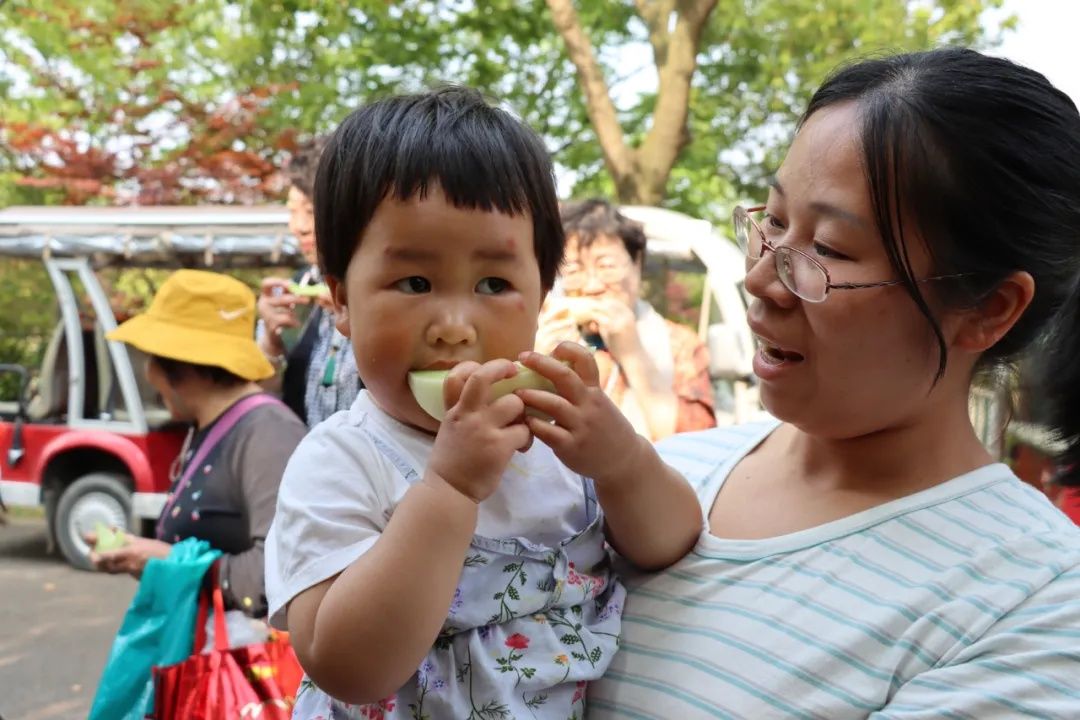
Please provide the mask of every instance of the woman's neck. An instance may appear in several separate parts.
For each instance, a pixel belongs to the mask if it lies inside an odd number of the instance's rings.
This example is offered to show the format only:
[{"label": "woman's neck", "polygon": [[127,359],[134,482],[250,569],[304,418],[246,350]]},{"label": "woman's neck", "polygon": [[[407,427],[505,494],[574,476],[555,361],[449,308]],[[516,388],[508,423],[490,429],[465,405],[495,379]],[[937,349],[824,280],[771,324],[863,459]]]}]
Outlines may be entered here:
[{"label": "woman's neck", "polygon": [[192,409],[196,426],[200,430],[204,429],[241,398],[261,391],[261,387],[253,382],[246,382],[236,386],[224,387],[210,383],[202,385],[198,388],[190,388],[186,401]]},{"label": "woman's neck", "polygon": [[795,464],[794,475],[825,491],[869,492],[878,495],[882,493],[898,498],[933,486],[990,463],[993,459],[976,435],[970,421],[966,402],[953,401],[940,406],[911,421],[853,438],[838,440],[816,437],[790,427],[776,439],[782,443],[779,450]]}]

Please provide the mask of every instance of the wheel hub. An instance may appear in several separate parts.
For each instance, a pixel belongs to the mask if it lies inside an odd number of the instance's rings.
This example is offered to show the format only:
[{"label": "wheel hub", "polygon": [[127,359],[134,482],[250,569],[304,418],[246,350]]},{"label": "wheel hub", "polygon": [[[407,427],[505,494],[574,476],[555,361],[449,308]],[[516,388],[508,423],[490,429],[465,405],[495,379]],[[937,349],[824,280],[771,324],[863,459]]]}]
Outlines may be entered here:
[{"label": "wheel hub", "polygon": [[98,521],[109,527],[116,527],[128,530],[128,520],[123,507],[118,500],[109,494],[102,492],[90,492],[79,498],[72,508],[70,515],[71,519],[69,526],[70,539],[72,543],[81,553],[86,554],[90,552],[90,547],[83,538],[84,533],[93,531]]}]

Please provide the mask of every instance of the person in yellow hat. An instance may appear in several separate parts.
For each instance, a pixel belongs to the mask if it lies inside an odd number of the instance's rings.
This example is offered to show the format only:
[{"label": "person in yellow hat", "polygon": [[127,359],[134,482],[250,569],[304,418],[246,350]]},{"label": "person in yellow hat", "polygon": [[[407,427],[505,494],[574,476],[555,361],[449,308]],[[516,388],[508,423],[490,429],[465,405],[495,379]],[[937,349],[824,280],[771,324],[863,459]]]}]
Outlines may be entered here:
[{"label": "person in yellow hat", "polygon": [[171,544],[189,537],[201,538],[223,552],[220,574],[227,607],[257,618],[266,616],[263,562],[264,539],[271,523],[281,477],[291,453],[307,430],[304,425],[282,402],[262,391],[258,383],[275,372],[254,341],[255,295],[243,282],[219,273],[184,269],[172,274],[157,292],[149,309],[118,326],[107,338],[129,344],[149,355],[145,374],[174,419],[192,426],[173,471],[173,485],[151,539],[127,534],[121,548],[90,555],[98,570],[139,576],[149,558],[168,556]]}]

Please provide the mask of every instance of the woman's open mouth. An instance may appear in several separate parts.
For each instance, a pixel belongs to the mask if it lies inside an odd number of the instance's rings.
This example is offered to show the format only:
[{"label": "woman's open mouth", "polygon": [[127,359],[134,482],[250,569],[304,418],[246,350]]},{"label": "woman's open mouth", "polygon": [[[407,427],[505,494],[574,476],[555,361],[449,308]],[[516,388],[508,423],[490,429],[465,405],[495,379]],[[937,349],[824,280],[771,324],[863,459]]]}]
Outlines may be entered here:
[{"label": "woman's open mouth", "polygon": [[760,343],[761,355],[764,360],[770,364],[777,365],[787,362],[800,362],[805,358],[798,352],[788,351],[778,347]]}]

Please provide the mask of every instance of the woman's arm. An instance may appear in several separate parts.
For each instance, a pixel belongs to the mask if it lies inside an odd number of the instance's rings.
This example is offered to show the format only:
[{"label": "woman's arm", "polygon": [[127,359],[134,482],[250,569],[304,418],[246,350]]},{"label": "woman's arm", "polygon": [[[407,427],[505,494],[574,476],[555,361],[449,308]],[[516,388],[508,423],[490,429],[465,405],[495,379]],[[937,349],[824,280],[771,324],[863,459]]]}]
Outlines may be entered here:
[{"label": "woman's arm", "polygon": [[[982,720],[1003,720],[1020,717],[1063,718],[1080,718],[1080,602],[1080,566],[1073,565],[1017,607],[1008,611],[991,627],[976,640],[958,650],[950,661],[921,672],[900,686],[882,710],[869,716],[873,719],[912,720],[924,718],[978,718]],[[1056,544],[1058,538],[1046,537],[1046,545]]]}]

